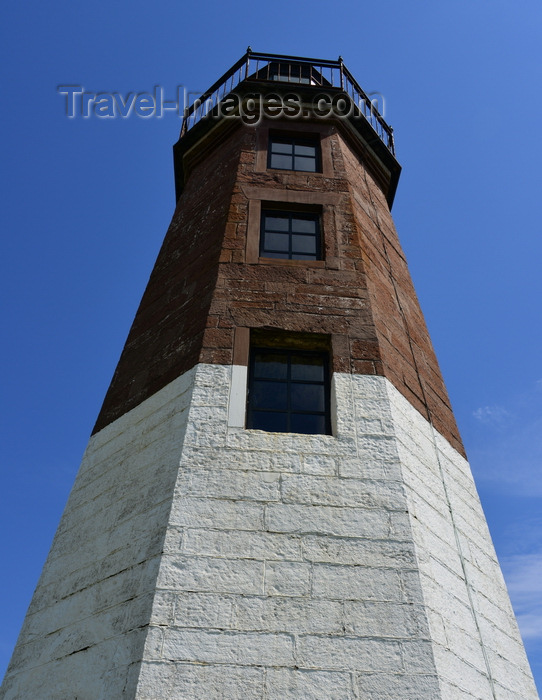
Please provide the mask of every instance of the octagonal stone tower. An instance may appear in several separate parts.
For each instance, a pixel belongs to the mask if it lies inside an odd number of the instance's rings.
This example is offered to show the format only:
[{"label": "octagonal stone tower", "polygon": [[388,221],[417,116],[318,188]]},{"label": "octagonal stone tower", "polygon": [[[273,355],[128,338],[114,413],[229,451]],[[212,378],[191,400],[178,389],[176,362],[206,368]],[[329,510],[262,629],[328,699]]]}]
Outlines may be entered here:
[{"label": "octagonal stone tower", "polygon": [[194,700],[337,700],[534,699],[537,694],[443,381],[389,211],[401,169],[395,158],[391,130],[343,63],[249,52],[188,110],[174,151],[178,203],[112,381],[31,604],[2,689],[5,700],[112,700],[118,698]]}]

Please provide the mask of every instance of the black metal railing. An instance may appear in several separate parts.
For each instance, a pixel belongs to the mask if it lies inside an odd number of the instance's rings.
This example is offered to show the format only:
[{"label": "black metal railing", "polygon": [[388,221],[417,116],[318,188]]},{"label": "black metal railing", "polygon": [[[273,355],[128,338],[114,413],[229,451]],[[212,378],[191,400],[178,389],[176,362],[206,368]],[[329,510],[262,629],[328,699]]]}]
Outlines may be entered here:
[{"label": "black metal railing", "polygon": [[312,86],[347,94],[354,107],[354,117],[363,117],[390,151],[395,154],[393,131],[378,111],[378,99],[372,99],[360,86],[344,64],[341,56],[337,61],[333,61],[254,52],[249,48],[244,56],[238,61],[200,97],[185,108],[181,134],[181,138],[198,122],[213,112],[223,101],[241,82],[270,82],[303,86]]}]

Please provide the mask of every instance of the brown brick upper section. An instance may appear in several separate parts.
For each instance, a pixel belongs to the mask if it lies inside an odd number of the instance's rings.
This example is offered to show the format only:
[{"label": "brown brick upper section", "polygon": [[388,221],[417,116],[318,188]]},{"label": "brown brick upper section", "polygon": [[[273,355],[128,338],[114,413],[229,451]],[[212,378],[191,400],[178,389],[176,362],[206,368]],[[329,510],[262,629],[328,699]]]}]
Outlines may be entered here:
[{"label": "brown brick upper section", "polygon": [[230,214],[231,198],[237,172],[242,134],[237,130],[220,148],[208,153],[204,161],[195,165],[175,212],[137,312],[93,432],[96,432],[165,386],[197,363],[207,322],[208,313],[216,283],[226,220]]},{"label": "brown brick upper section", "polygon": [[[382,179],[356,137],[339,123],[302,125],[308,131],[318,131],[333,171],[317,174],[263,169],[261,148],[265,148],[267,126],[251,127],[232,121],[218,126],[186,154],[184,168],[186,183],[94,430],[99,430],[199,362],[232,364],[235,329],[260,328],[331,335],[334,371],[384,375],[459,451],[464,452],[449,401],[382,187]],[[253,250],[255,212],[262,202],[319,207],[323,221],[324,261],[309,262],[257,259]],[[282,125],[272,122],[275,130]]]}]

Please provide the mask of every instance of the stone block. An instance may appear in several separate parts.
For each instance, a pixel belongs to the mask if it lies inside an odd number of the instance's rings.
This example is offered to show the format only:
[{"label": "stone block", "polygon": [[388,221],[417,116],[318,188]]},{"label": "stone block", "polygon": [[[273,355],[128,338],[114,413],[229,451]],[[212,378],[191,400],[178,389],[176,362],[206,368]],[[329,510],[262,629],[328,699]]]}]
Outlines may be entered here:
[{"label": "stone block", "polygon": [[281,597],[261,597],[239,596],[234,599],[233,625],[238,629],[259,631],[319,634],[337,634],[343,632],[343,604],[339,601],[318,600],[311,598]]},{"label": "stone block", "polygon": [[[434,700],[441,697],[451,700],[451,695],[441,695],[438,677],[434,674],[416,674],[400,673],[365,673],[356,675],[357,686],[359,690],[359,697],[365,700]],[[466,700],[464,695],[461,700]]]},{"label": "stone block", "polygon": [[293,638],[289,635],[277,633],[273,634],[246,632],[228,632],[169,628],[165,631],[162,652],[162,658],[174,661],[189,661],[210,664],[233,664],[241,666],[293,666],[294,662],[293,645]]},{"label": "stone block", "polygon": [[360,566],[349,566],[313,564],[313,595],[318,598],[349,600],[364,600],[399,601],[403,600],[403,594],[400,579],[397,573],[393,570],[372,568]]},{"label": "stone block", "polygon": [[229,530],[263,530],[263,505],[247,501],[236,501],[202,498],[186,498],[176,499],[173,504],[170,521],[172,525],[190,527],[196,524],[201,527]]},{"label": "stone block", "polygon": [[365,639],[349,636],[323,636],[307,635],[299,637],[297,646],[296,659],[297,665],[307,668],[347,671],[384,671],[390,673],[403,671],[401,647],[399,642],[389,640]]},{"label": "stone block", "polygon": [[393,482],[370,480],[346,479],[319,477],[304,475],[284,476],[281,482],[281,494],[283,503],[290,503],[369,508],[376,508],[384,510],[404,510],[406,505],[403,490],[400,484]]},{"label": "stone block", "polygon": [[423,636],[428,637],[429,633],[425,609],[420,605],[390,602],[365,601],[346,601],[344,605],[346,628],[345,633],[362,637],[377,637],[401,639],[417,638]]},{"label": "stone block", "polygon": [[346,673],[323,671],[312,671],[301,669],[268,669],[266,676],[266,699],[271,700],[326,700],[352,700],[356,697],[353,693],[350,673]]},{"label": "stone block", "polygon": [[388,540],[357,539],[311,535],[306,535],[302,541],[304,558],[310,561],[335,564],[362,565],[380,568],[391,568],[408,569],[416,567],[416,562],[414,548],[411,542]]},{"label": "stone block", "polygon": [[279,476],[273,472],[262,472],[216,469],[181,469],[176,484],[177,488],[182,495],[187,497],[219,499],[267,501],[276,501],[280,499],[279,486]]},{"label": "stone block", "polygon": [[305,563],[282,561],[274,561],[270,562],[266,562],[265,573],[264,591],[267,595],[292,596],[306,596],[310,595],[311,589],[311,566]]},{"label": "stone block", "polygon": [[142,664],[137,687],[137,700],[185,700],[203,697],[225,700],[261,700],[264,686],[264,669],[244,666],[200,664],[194,663],[146,662]]},{"label": "stone block", "polygon": [[301,537],[272,533],[240,531],[225,531],[205,529],[187,529],[184,534],[182,549],[185,554],[215,557],[268,560],[301,560]]},{"label": "stone block", "polygon": [[188,557],[178,558],[164,557],[161,565],[157,583],[158,587],[171,590],[255,594],[262,592],[264,566],[262,562],[236,559],[232,560],[207,557]]},{"label": "stone block", "polygon": [[384,538],[389,531],[389,514],[374,510],[355,508],[345,508],[321,506],[309,506],[289,504],[272,504],[266,507],[266,528],[272,532],[284,532],[308,534],[314,534],[318,533],[343,537],[351,537]]}]

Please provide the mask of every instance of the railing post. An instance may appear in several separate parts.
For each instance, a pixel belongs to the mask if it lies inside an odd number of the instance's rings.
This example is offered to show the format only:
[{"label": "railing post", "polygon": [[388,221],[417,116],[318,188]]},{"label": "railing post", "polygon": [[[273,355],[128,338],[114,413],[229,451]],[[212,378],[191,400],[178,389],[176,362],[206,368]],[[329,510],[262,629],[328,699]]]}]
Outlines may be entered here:
[{"label": "railing post", "polygon": [[248,45],[246,54],[247,56],[245,70],[245,79],[249,78],[248,77],[249,71],[250,55],[252,52],[251,46],[249,46]]},{"label": "railing post", "polygon": [[339,56],[338,59],[340,70],[340,84],[341,90],[344,90],[344,75],[343,64],[343,60],[342,56]]},{"label": "railing post", "polygon": [[388,135],[388,147],[392,154],[395,155],[395,149],[394,138],[393,129],[392,127],[388,125],[389,130]]},{"label": "railing post", "polygon": [[189,110],[190,109],[188,105],[187,104],[184,108],[183,113],[183,119],[181,129],[180,137],[184,136],[188,130]]}]

